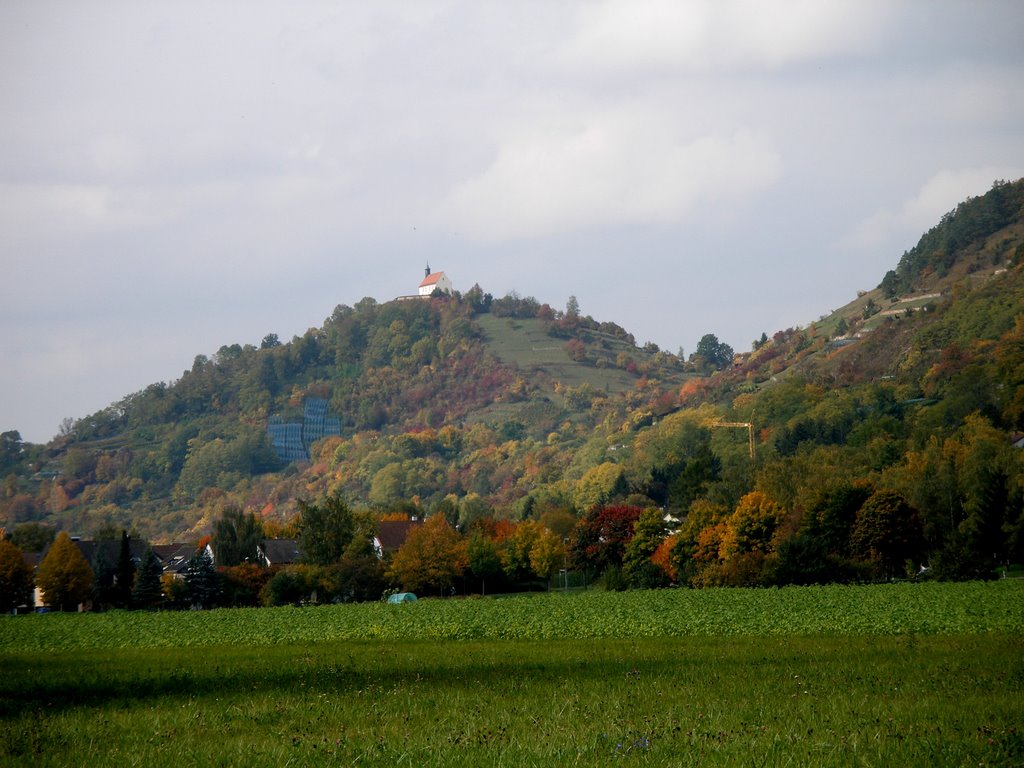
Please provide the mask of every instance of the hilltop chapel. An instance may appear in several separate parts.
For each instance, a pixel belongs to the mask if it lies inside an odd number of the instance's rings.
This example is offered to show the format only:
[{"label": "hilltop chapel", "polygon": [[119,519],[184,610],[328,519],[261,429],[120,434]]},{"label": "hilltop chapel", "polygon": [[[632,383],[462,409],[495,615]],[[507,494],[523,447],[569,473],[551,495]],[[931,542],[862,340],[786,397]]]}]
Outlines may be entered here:
[{"label": "hilltop chapel", "polygon": [[420,297],[429,297],[435,290],[439,290],[445,293],[453,293],[453,288],[452,283],[443,271],[441,272],[432,273],[428,263],[425,269],[425,276],[419,286],[418,293]]}]

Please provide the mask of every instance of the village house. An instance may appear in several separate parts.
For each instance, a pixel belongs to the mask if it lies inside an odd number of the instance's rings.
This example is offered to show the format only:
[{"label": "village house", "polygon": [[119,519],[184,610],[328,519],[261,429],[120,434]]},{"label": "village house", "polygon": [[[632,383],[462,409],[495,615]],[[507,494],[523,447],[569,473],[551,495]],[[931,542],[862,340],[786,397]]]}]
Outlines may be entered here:
[{"label": "village house", "polygon": [[266,539],[259,544],[257,549],[259,561],[266,567],[278,567],[295,564],[301,562],[301,553],[296,539]]},{"label": "village house", "polygon": [[403,545],[411,531],[422,526],[423,522],[413,518],[410,520],[404,520],[378,521],[377,530],[373,540],[374,549],[378,557],[382,558],[386,555],[391,555]]}]

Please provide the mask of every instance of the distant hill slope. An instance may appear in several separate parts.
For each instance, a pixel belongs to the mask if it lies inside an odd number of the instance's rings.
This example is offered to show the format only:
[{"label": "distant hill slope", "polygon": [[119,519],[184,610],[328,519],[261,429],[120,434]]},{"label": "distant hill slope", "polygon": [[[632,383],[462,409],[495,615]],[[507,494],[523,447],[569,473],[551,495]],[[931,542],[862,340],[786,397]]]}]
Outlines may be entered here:
[{"label": "distant hill slope", "polygon": [[[997,184],[986,196],[966,201],[929,231],[876,288],[805,327],[782,330],[716,369],[700,357],[684,361],[651,345],[640,348],[623,328],[517,296],[493,298],[476,287],[462,295],[338,306],[322,326],[282,344],[272,335],[257,346],[227,344],[210,358],[200,355],[177,382],[151,386],[75,423],[70,433],[44,446],[29,446],[5,432],[0,461],[0,527],[38,521],[85,535],[104,527],[132,527],[152,539],[198,538],[227,506],[253,510],[269,521],[289,519],[298,499],[339,492],[355,505],[386,511],[441,512],[466,525],[481,517],[574,516],[596,503],[614,500],[662,506],[682,518],[697,501],[707,510],[730,510],[751,489],[769,494],[793,514],[806,514],[819,490],[842,476],[901,489],[922,508],[936,504],[914,473],[929,445],[986,439],[1007,447],[1024,425],[1024,181]],[[1024,503],[1022,455],[994,449],[1005,515]],[[269,422],[295,425],[299,462],[286,462],[267,434]],[[312,401],[336,427],[318,432],[299,428]],[[971,503],[946,511],[948,519],[967,518]],[[749,456],[748,430],[754,434],[755,456]]]}]

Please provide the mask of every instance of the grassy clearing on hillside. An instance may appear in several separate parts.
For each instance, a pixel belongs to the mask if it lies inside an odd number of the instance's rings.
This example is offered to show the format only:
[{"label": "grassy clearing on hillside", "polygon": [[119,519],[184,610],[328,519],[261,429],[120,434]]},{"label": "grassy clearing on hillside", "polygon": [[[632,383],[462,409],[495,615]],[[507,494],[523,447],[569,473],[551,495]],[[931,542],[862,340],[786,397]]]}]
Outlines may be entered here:
[{"label": "grassy clearing on hillside", "polygon": [[[475,319],[484,331],[488,346],[494,354],[507,364],[513,364],[524,370],[539,370],[568,387],[578,387],[585,383],[590,385],[595,391],[617,394],[634,389],[638,378],[621,369],[612,367],[601,368],[572,361],[564,349],[567,340],[554,338],[547,334],[542,321],[535,319],[502,318],[491,315],[481,315]],[[617,352],[623,351],[635,358],[642,358],[645,354],[620,341],[609,341],[610,350],[607,355],[613,360]]]}]

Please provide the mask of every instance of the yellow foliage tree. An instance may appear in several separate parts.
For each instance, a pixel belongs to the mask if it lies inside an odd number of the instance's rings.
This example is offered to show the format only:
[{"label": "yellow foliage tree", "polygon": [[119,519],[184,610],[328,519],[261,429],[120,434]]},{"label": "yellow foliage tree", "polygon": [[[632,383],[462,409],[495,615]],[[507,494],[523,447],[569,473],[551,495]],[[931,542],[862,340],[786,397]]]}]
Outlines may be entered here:
[{"label": "yellow foliage tree", "polygon": [[43,593],[45,603],[60,610],[74,610],[87,599],[91,591],[93,580],[93,571],[78,548],[71,540],[66,532],[61,532],[40,565],[36,582]]},{"label": "yellow foliage tree", "polygon": [[586,510],[598,505],[607,503],[617,495],[623,494],[626,490],[622,467],[612,462],[605,462],[588,470],[577,483],[574,492],[574,499],[577,507],[582,510]]},{"label": "yellow foliage tree", "polygon": [[781,506],[761,491],[754,491],[741,498],[736,508],[727,520],[720,544],[719,557],[723,560],[728,560],[734,556],[751,552],[769,553],[772,549],[772,541],[776,531],[784,520],[785,512]]},{"label": "yellow foliage tree", "polygon": [[400,549],[395,553],[387,574],[388,578],[399,583],[406,589],[412,591],[432,589],[442,593],[453,586],[456,579],[469,567],[467,543],[460,534],[449,525],[443,515],[433,515],[420,527],[412,531]]},{"label": "yellow foliage tree", "polygon": [[21,550],[8,540],[0,538],[0,611],[6,612],[23,605],[30,604],[33,590],[33,574],[32,569],[25,561]]},{"label": "yellow foliage tree", "polygon": [[531,568],[536,575],[542,579],[549,580],[566,561],[566,551],[562,538],[547,528],[541,527],[530,551],[530,562]]}]

